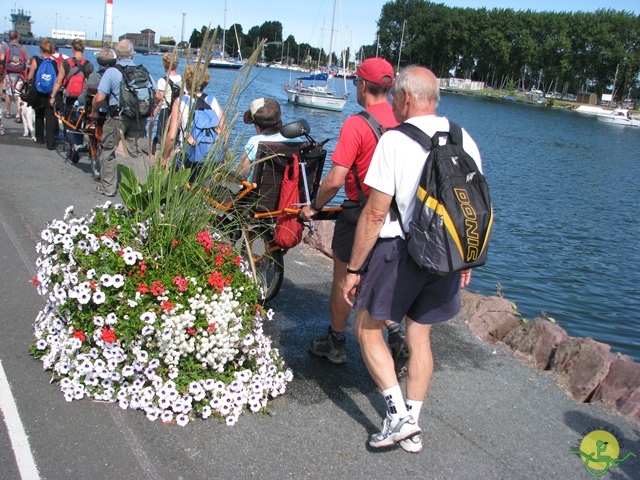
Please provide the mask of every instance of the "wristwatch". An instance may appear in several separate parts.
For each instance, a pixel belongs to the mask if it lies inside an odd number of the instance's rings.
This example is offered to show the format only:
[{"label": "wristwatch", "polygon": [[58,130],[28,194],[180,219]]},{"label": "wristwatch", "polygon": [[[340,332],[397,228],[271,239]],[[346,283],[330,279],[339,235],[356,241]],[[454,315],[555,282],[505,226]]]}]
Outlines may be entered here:
[{"label": "wristwatch", "polygon": [[317,207],[315,203],[315,198],[310,204],[311,209],[315,211],[315,212],[319,212],[323,209]]},{"label": "wristwatch", "polygon": [[347,273],[350,274],[359,275],[361,274],[361,270],[359,269],[355,270],[348,267],[350,266],[347,266],[346,269]]}]

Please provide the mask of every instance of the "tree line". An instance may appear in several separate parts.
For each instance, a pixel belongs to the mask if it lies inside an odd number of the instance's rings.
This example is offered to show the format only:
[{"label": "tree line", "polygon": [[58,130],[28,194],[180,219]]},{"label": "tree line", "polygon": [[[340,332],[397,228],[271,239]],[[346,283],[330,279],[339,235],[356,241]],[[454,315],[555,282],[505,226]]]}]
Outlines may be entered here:
[{"label": "tree line", "polygon": [[[293,35],[289,35],[286,39],[283,39],[283,27],[280,21],[266,21],[262,25],[252,27],[245,35],[242,25],[234,24],[224,32],[225,43],[224,50],[229,56],[246,58],[250,56],[262,39],[267,39],[264,47],[262,60],[266,62],[280,61],[284,63],[293,63],[308,66],[318,65],[316,64],[327,65],[327,54],[322,48],[314,47],[307,43],[298,43]],[[192,48],[201,48],[208,26],[202,26],[200,30],[194,29],[189,39],[190,44]],[[223,28],[218,25],[216,41],[222,43],[223,34]],[[334,54],[331,62],[338,65],[343,61]],[[344,53],[348,57],[348,50]]]},{"label": "tree line", "polygon": [[546,91],[570,92],[589,91],[600,94],[610,92],[615,79],[615,98],[619,101],[627,97],[636,98],[639,92],[640,54],[640,17],[628,12],[603,9],[592,12],[551,12],[515,11],[511,9],[478,9],[451,7],[422,0],[394,0],[383,5],[378,24],[378,41],[364,48],[366,56],[373,56],[377,53],[397,65],[418,64],[428,66],[440,79],[453,76],[481,81],[496,88],[517,86],[524,89],[537,88]]}]

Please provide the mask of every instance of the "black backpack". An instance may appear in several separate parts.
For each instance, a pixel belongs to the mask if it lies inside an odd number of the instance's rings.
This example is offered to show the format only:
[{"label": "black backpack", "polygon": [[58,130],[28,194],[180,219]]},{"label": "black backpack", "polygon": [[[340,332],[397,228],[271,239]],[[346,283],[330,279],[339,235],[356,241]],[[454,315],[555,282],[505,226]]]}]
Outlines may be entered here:
[{"label": "black backpack", "polygon": [[149,117],[153,111],[155,91],[148,71],[144,66],[140,65],[122,66],[124,65],[114,65],[122,74],[122,78],[120,88],[119,106],[121,115],[134,119],[141,119]]},{"label": "black backpack", "polygon": [[171,101],[169,105],[167,106],[172,107],[172,106],[176,99],[180,98],[181,86],[181,81],[178,81],[177,83],[172,80],[167,76],[166,79],[167,85],[171,90]]},{"label": "black backpack", "polygon": [[[493,220],[493,210],[486,181],[475,162],[462,147],[462,130],[457,124],[450,122],[449,132],[437,132],[432,138],[412,124],[404,123],[394,128],[413,139],[429,151],[421,176],[416,195],[416,200],[409,232],[405,232],[409,254],[420,267],[432,273],[442,275],[484,265],[487,259],[487,254]],[[392,208],[400,216],[395,197],[392,202]],[[440,137],[446,137],[447,143],[440,146]]]}]

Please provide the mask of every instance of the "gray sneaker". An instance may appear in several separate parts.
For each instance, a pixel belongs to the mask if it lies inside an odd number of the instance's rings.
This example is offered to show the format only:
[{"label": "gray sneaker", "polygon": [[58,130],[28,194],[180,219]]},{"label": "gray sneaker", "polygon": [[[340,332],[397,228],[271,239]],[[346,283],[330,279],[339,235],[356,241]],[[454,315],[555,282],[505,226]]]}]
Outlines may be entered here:
[{"label": "gray sneaker", "polygon": [[406,333],[403,326],[397,323],[388,328],[388,341],[394,363],[394,366],[396,374],[399,379],[406,376],[409,353],[408,347],[406,341]]},{"label": "gray sneaker", "polygon": [[423,447],[422,446],[422,433],[415,435],[411,437],[400,441],[399,444],[401,448],[407,452],[413,453],[417,453],[421,451]]},{"label": "gray sneaker", "polygon": [[412,416],[410,415],[403,417],[392,427],[390,418],[387,414],[383,422],[381,431],[372,435],[369,440],[369,445],[374,448],[382,448],[392,446],[397,443],[422,433],[420,428],[416,424]]},{"label": "gray sneaker", "polygon": [[309,352],[316,356],[323,357],[332,363],[337,364],[342,364],[346,363],[347,354],[346,353],[346,341],[343,337],[342,341],[338,339],[332,333],[330,326],[328,332],[322,336],[314,339],[310,342]]}]

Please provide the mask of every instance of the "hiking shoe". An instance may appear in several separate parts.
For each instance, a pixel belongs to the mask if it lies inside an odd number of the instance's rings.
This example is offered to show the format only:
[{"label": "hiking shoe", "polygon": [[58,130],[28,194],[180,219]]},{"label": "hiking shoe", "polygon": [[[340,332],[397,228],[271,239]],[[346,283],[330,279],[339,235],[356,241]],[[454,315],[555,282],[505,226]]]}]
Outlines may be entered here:
[{"label": "hiking shoe", "polygon": [[416,425],[415,421],[411,415],[407,415],[403,417],[392,427],[390,417],[387,415],[383,421],[382,427],[381,431],[372,435],[369,440],[369,445],[374,448],[382,448],[391,446],[397,443],[422,433],[420,428]]},{"label": "hiking shoe", "polygon": [[401,448],[407,452],[414,453],[419,453],[422,449],[422,433],[420,433],[408,438],[400,441],[399,444]]},{"label": "hiking shoe", "polygon": [[400,324],[395,324],[388,328],[388,341],[394,363],[394,366],[396,374],[399,379],[406,376],[407,366],[409,356],[409,352],[406,340],[406,333],[403,326]]},{"label": "hiking shoe", "polygon": [[106,192],[102,186],[101,185],[96,187],[96,193],[104,195],[109,197],[113,197],[115,196],[115,192],[111,194],[111,193]]},{"label": "hiking shoe", "polygon": [[332,332],[331,327],[330,326],[328,332],[323,336],[313,339],[310,343],[309,352],[314,355],[325,358],[332,363],[337,364],[342,364],[346,363],[346,339],[338,340]]}]

